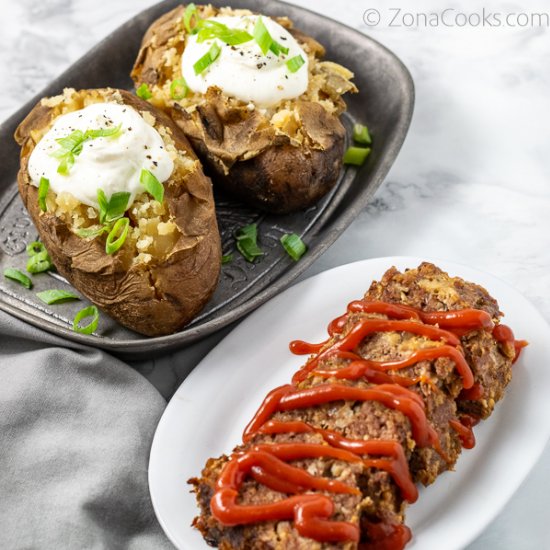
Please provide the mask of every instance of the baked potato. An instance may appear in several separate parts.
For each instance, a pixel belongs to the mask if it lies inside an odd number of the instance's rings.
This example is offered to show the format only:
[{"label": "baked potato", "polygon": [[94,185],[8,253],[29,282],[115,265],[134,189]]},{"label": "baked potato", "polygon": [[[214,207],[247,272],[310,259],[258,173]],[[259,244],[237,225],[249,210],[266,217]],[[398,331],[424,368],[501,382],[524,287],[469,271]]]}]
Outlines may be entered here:
[{"label": "baked potato", "polygon": [[[157,336],[172,333],[182,328],[200,311],[211,296],[217,284],[221,263],[221,249],[210,182],[185,137],[169,118],[148,103],[125,91],[107,88],[86,90],[66,89],[62,95],[41,100],[16,130],[15,138],[21,147],[21,166],[17,177],[20,195],[56,268],[74,287],[121,324],[144,335]],[[29,167],[33,152],[57,125],[71,113],[79,118],[89,109],[106,106],[111,110],[122,111],[144,126],[160,144],[158,153],[171,168],[165,175],[163,196],[151,194],[138,181],[135,193],[122,194],[127,206],[116,215],[111,205],[119,180],[107,181],[112,166],[121,167],[135,178],[133,163],[116,157],[122,151],[130,151],[128,143],[135,144],[132,128],[114,127],[115,131],[87,130],[89,154],[84,152],[84,145],[71,143],[70,162],[59,151],[47,152],[44,162],[59,162],[59,168],[34,174],[36,166]],[[57,193],[50,187],[42,187],[42,181],[49,178],[65,181],[59,175],[70,170],[83,177],[72,181],[75,191],[90,192],[81,181],[89,173],[77,172],[78,164],[98,160],[92,154],[99,155],[106,186],[110,184],[111,198],[101,191],[108,202],[95,207],[81,201],[71,192],[64,190]],[[107,136],[117,132],[128,135],[115,152]],[[160,164],[150,155],[146,155],[151,167]],[[139,141],[137,146],[147,153],[148,143]],[[63,138],[52,141],[66,146]]]},{"label": "baked potato", "polygon": [[[247,10],[220,9],[209,6],[198,6],[191,19],[188,7],[180,6],[162,16],[150,26],[145,35],[131,75],[137,88],[145,91],[150,102],[165,111],[185,133],[214,182],[250,205],[273,213],[285,213],[309,207],[326,194],[337,181],[341,169],[345,143],[345,130],[338,117],[346,108],[342,94],[358,91],[350,79],[354,76],[349,70],[335,63],[322,60],[326,50],[316,40],[295,29],[288,18],[260,18],[274,30],[273,22],[279,25],[273,41],[283,53],[270,50],[262,57],[257,48],[257,28],[251,26],[257,19],[248,23],[249,41],[235,46],[236,29],[227,29],[221,33],[212,32],[212,26],[237,19],[259,18]],[[192,87],[191,82],[197,75],[182,68],[187,50],[196,44],[194,37],[199,27],[198,21],[208,30],[203,44],[219,44],[223,52],[203,73],[213,71],[216,63],[222,67],[246,47],[246,52],[257,65],[257,75],[250,77],[249,65],[241,72],[232,64],[223,77],[233,81],[227,92],[220,88],[218,78],[211,79],[214,83],[202,91]],[[305,54],[301,61],[307,80],[302,92],[297,96],[259,102],[254,99],[255,93],[265,95],[272,81],[260,79],[271,66],[289,68],[272,87],[281,91],[300,69],[287,64],[293,61],[283,51],[294,40]],[[231,87],[237,86],[245,94],[233,93]],[[208,36],[221,37],[221,41],[208,40]],[[233,33],[228,40],[227,30]]]}]

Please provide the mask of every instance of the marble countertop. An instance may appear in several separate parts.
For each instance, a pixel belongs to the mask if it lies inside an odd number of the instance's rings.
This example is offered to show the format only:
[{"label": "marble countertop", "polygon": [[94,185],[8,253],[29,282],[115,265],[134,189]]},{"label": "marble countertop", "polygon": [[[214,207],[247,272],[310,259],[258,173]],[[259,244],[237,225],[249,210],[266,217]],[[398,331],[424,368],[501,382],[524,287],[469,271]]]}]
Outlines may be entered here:
[{"label": "marble countertop", "polygon": [[[306,277],[334,266],[370,257],[404,255],[441,258],[466,264],[497,274],[529,298],[550,322],[550,156],[546,149],[550,140],[550,78],[547,68],[550,51],[549,29],[545,19],[532,14],[550,13],[547,1],[530,1],[528,13],[518,2],[485,1],[485,8],[475,8],[465,0],[453,0],[446,7],[435,0],[402,1],[402,8],[391,8],[382,0],[347,0],[346,5],[328,0],[302,0],[295,3],[337,19],[377,39],[400,56],[411,72],[416,86],[416,105],[412,126],[400,156],[373,201],[325,255],[308,270]],[[121,0],[107,4],[82,0],[20,0],[2,5],[0,63],[0,80],[3,84],[0,121],[8,116],[113,29],[153,2],[146,0]],[[550,547],[550,530],[547,523],[550,480],[550,446],[534,470],[499,516],[468,549],[536,550]],[[217,335],[186,352],[184,363],[178,355],[136,365],[168,398],[198,359],[221,337]],[[446,23],[430,14],[439,14],[449,8]],[[497,13],[501,21],[510,13],[515,15],[498,27],[495,23]],[[465,26],[460,14],[472,16]]]}]

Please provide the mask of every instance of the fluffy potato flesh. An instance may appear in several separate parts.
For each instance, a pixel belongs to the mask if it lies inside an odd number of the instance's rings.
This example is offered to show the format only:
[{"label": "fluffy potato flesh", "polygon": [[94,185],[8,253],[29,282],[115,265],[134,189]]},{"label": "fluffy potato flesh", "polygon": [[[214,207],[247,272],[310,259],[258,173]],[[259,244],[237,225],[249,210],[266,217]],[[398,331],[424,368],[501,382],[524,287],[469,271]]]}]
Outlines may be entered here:
[{"label": "fluffy potato flesh", "polygon": [[[147,83],[153,95],[150,102],[166,111],[187,136],[212,175],[215,181],[245,202],[268,211],[280,213],[306,208],[323,196],[336,182],[341,169],[345,138],[345,131],[338,117],[345,109],[343,93],[356,91],[350,71],[335,63],[322,60],[325,50],[317,41],[292,27],[292,22],[287,18],[276,18],[277,22],[289,30],[308,56],[309,83],[307,91],[296,99],[285,100],[269,108],[259,108],[227,96],[218,88],[212,87],[204,94],[190,92],[182,99],[173,99],[170,90],[173,81],[181,77],[181,57],[184,50],[187,36],[183,22],[185,7],[180,6],[155,21],[145,35],[131,75],[137,87]],[[241,15],[252,14],[247,10],[218,9],[211,6],[198,6],[201,19],[220,15]]]},{"label": "fluffy potato flesh", "polygon": [[[215,214],[210,180],[204,175],[200,164],[184,136],[168,117],[144,101],[123,90],[105,89],[76,91],[68,88],[63,95],[44,99],[38,103],[17,129],[15,138],[21,147],[21,166],[18,176],[19,192],[58,271],[81,292],[120,323],[142,334],[156,336],[172,333],[182,328],[202,309],[216,288],[221,262],[221,249]],[[125,214],[131,220],[128,236],[120,249],[112,255],[105,252],[105,233],[96,237],[83,238],[77,234],[78,230],[99,227],[98,210],[81,203],[69,193],[54,194],[50,189],[46,198],[46,213],[38,205],[38,189],[32,184],[28,168],[29,158],[35,146],[48,131],[57,117],[99,102],[114,102],[134,108],[161,136],[166,150],[174,162],[174,170],[164,185],[164,201],[158,202],[145,192],[138,195]]]}]

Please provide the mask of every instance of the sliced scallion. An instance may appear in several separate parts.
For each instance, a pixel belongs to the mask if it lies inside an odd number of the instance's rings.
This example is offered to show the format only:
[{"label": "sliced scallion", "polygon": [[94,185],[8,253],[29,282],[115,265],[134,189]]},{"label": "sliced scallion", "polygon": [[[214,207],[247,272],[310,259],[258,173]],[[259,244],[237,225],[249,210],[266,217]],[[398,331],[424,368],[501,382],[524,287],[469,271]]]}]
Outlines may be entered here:
[{"label": "sliced scallion", "polygon": [[[185,29],[190,34],[196,26],[199,20],[198,12],[195,4],[190,2],[186,7],[183,18],[183,22]],[[196,19],[193,23],[193,16]]]},{"label": "sliced scallion", "polygon": [[31,289],[33,285],[31,279],[19,270],[14,268],[6,268],[3,272],[4,277],[19,283],[28,289]]},{"label": "sliced scallion", "polygon": [[142,83],[136,90],[136,95],[140,98],[144,100],[146,100],[150,99],[153,95],[149,88],[148,84],[144,83]]},{"label": "sliced scallion", "polygon": [[227,264],[233,261],[233,254],[228,254],[226,255],[222,255],[221,260],[222,265]]},{"label": "sliced scallion", "polygon": [[178,101],[186,97],[189,91],[187,84],[184,78],[180,78],[172,81],[170,88],[170,95],[172,99]]},{"label": "sliced scallion", "polygon": [[364,163],[371,150],[370,148],[358,147],[351,146],[347,150],[344,155],[343,159],[343,163],[348,164],[360,166]]},{"label": "sliced scallion", "polygon": [[353,128],[353,140],[357,143],[368,145],[370,145],[372,141],[368,128],[364,125],[356,123]]},{"label": "sliced scallion", "polygon": [[212,20],[201,20],[197,26],[198,31],[197,38],[197,42],[199,43],[216,38],[229,45],[238,45],[253,40],[253,38],[247,31],[240,29],[230,28],[223,24]]},{"label": "sliced scallion", "polygon": [[51,269],[53,265],[50,258],[49,253],[45,250],[29,257],[27,262],[26,269],[29,273],[35,274],[40,273],[47,271]]},{"label": "sliced scallion", "polygon": [[206,54],[201,57],[193,66],[196,75],[200,74],[210,66],[219,56],[221,52],[220,46],[215,42],[214,42]]},{"label": "sliced scallion", "polygon": [[262,17],[258,17],[253,32],[254,39],[255,39],[263,54],[266,55],[270,47],[273,42],[273,40],[268,30],[263,21]]},{"label": "sliced scallion", "polygon": [[297,55],[287,60],[286,64],[288,69],[291,73],[294,73],[298,71],[305,63],[305,61],[301,55]]},{"label": "sliced scallion", "polygon": [[131,195],[129,192],[114,192],[108,200],[102,189],[98,189],[97,196],[99,207],[99,217],[100,223],[111,222],[121,217],[127,209],[129,199]]},{"label": "sliced scallion", "polygon": [[257,224],[250,224],[239,229],[235,235],[237,249],[248,262],[253,262],[255,258],[263,255],[264,254],[257,244]]},{"label": "sliced scallion", "polygon": [[39,292],[35,295],[43,302],[49,305],[61,303],[74,300],[79,300],[79,296],[78,296],[71,292],[63,290],[56,289],[52,289]]},{"label": "sliced scallion", "polygon": [[274,54],[278,56],[282,54],[287,55],[290,49],[277,42],[273,40],[269,48]]},{"label": "sliced scallion", "polygon": [[104,225],[99,226],[93,226],[86,228],[77,229],[75,232],[77,235],[83,238],[94,238],[104,233],[109,231],[108,226]]},{"label": "sliced scallion", "polygon": [[307,251],[307,247],[300,237],[296,233],[282,235],[280,239],[281,244],[287,253],[294,261],[298,261]]},{"label": "sliced scallion", "polygon": [[[73,322],[73,331],[84,334],[91,334],[97,329],[99,318],[99,311],[96,306],[92,305],[85,308],[79,311],[76,315]],[[80,327],[80,322],[88,317],[92,318],[90,322],[86,325]]]},{"label": "sliced scallion", "polygon": [[161,203],[163,202],[164,192],[164,187],[156,177],[153,173],[146,169],[142,169],[140,175],[140,182],[148,193],[157,201]]},{"label": "sliced scallion", "polygon": [[107,237],[106,242],[105,249],[107,254],[113,254],[121,248],[125,241],[127,237],[129,229],[129,219],[125,217],[117,220],[113,226]]},{"label": "sliced scallion", "polygon": [[82,152],[84,144],[88,141],[102,137],[105,138],[116,138],[122,134],[121,123],[115,127],[93,129],[89,129],[84,132],[80,130],[75,130],[65,137],[55,140],[61,147],[55,151],[50,155],[60,160],[57,172],[63,175],[68,175],[70,168],[74,165],[75,159]]},{"label": "sliced scallion", "polygon": [[40,179],[38,191],[38,201],[41,211],[46,212],[47,210],[46,198],[47,196],[50,184],[49,179],[45,178],[46,177],[41,177]]},{"label": "sliced scallion", "polygon": [[46,250],[44,244],[38,241],[34,241],[34,242],[29,243],[26,248],[27,253],[29,257],[33,256]]}]

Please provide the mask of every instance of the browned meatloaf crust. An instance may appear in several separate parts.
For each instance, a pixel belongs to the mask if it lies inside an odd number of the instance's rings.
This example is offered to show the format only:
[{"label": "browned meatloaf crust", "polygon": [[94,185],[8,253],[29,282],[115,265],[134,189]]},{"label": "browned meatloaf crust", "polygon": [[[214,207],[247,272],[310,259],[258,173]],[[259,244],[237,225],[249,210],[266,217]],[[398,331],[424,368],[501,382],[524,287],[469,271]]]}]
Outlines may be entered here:
[{"label": "browned meatloaf crust", "polygon": [[[477,381],[482,383],[486,393],[480,402],[468,402],[457,399],[462,389],[462,378],[457,374],[453,360],[447,357],[422,361],[411,367],[388,373],[418,379],[417,383],[409,388],[418,393],[425,403],[426,416],[438,434],[442,452],[438,453],[431,447],[420,448],[413,438],[408,416],[377,401],[336,401],[317,406],[274,413],[273,420],[300,420],[318,428],[335,431],[350,439],[389,439],[399,441],[405,451],[413,480],[429,485],[442,472],[453,467],[461,451],[461,442],[456,432],[448,424],[464,410],[474,412],[483,417],[488,416],[510,380],[514,349],[500,344],[486,331],[471,331],[460,338],[464,353]],[[366,467],[361,463],[352,463],[326,458],[316,458],[290,462],[314,475],[341,481],[362,491],[359,495],[330,494],[335,504],[334,520],[350,522],[362,527],[362,544],[370,542],[364,525],[381,522],[395,525],[403,522],[405,503],[392,477],[384,471]],[[373,282],[364,299],[404,304],[426,311],[442,311],[472,308],[485,310],[497,324],[501,315],[495,300],[481,287],[447,275],[432,264],[424,263],[417,268],[400,273],[394,268],[390,269],[379,282]],[[201,514],[193,522],[209,544],[224,549],[344,549],[361,548],[361,543],[322,543],[301,536],[290,521],[268,521],[251,525],[228,527],[221,524],[211,515],[210,504],[217,478],[229,457],[208,460],[200,478],[192,480]],[[442,341],[436,341],[407,332],[377,332],[364,338],[354,351],[363,358],[380,361],[405,359],[415,350],[442,345]],[[262,504],[281,500],[289,496],[268,488],[249,478],[241,488],[239,503],[244,504]],[[251,441],[237,447],[234,451],[243,451],[258,443],[289,442],[298,441],[323,443],[323,438],[316,433],[286,434],[272,435],[256,434]],[[388,318],[383,315],[371,313],[352,313],[348,317],[341,334],[337,334],[328,342],[327,347],[347,334],[360,318]],[[317,368],[334,370],[350,364],[348,360],[338,358],[320,359]],[[310,374],[297,387],[306,388],[337,381]],[[338,379],[337,383],[364,388],[373,387],[368,381]]]}]

